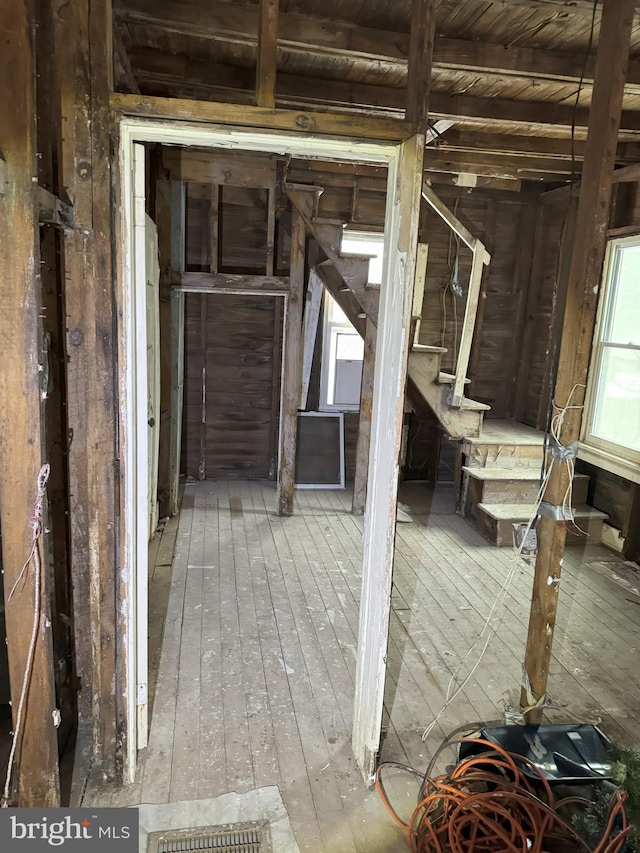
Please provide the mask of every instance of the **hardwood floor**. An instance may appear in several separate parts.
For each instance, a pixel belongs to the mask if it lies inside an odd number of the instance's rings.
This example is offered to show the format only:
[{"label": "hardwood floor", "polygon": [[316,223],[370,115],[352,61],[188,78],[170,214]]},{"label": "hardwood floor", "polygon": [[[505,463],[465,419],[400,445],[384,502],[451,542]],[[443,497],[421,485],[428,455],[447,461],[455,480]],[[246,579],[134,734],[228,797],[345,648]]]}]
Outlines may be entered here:
[{"label": "hardwood floor", "polygon": [[[278,784],[301,851],[339,853],[406,850],[404,839],[372,792],[365,787],[350,750],[360,588],[362,519],[351,515],[349,491],[297,491],[294,517],[276,517],[273,485],[252,480],[187,483],[178,527],[165,528],[155,551],[161,555],[151,578],[150,660],[158,669],[148,749],[142,754],[136,785],[92,804],[116,805],[206,798]],[[518,701],[533,569],[522,562],[516,566],[509,551],[492,547],[454,511],[452,487],[404,483],[400,498],[414,522],[398,524],[386,691],[382,759],[409,763],[422,771],[445,732],[470,721],[499,719],[510,694]],[[606,733],[640,746],[638,643],[640,635],[640,597],[611,578],[611,565],[621,561],[604,548],[573,548],[566,553],[549,695],[561,709],[548,712],[551,719],[601,720]],[[425,743],[420,736],[442,706],[450,676],[476,639],[510,572],[497,633],[461,695],[446,710]],[[460,670],[463,679],[475,663],[484,639]],[[174,535],[176,548],[169,588],[167,557]],[[399,791],[404,810],[411,810],[411,787]]]}]

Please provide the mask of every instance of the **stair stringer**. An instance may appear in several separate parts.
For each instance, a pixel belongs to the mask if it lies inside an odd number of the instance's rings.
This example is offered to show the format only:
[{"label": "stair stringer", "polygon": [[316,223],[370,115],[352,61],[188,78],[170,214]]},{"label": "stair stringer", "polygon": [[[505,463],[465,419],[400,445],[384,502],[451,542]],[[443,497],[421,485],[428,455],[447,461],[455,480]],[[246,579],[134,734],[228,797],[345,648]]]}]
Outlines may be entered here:
[{"label": "stair stringer", "polygon": [[346,286],[354,293],[362,309],[376,326],[378,321],[379,290],[368,287],[369,259],[363,256],[341,254],[339,250],[341,244],[342,226],[333,222],[324,222],[313,217],[313,205],[315,194],[300,188],[290,188],[286,191],[292,203],[304,221],[308,232],[314,237],[330,261],[339,273]]},{"label": "stair stringer", "polygon": [[448,402],[451,388],[450,382],[442,381],[442,374],[440,370],[442,355],[447,351],[440,347],[422,347],[409,352],[408,377],[412,385],[423,397],[451,439],[461,439],[467,437],[478,437],[481,433],[484,412],[491,408],[487,405],[464,398],[461,406],[451,407]]}]

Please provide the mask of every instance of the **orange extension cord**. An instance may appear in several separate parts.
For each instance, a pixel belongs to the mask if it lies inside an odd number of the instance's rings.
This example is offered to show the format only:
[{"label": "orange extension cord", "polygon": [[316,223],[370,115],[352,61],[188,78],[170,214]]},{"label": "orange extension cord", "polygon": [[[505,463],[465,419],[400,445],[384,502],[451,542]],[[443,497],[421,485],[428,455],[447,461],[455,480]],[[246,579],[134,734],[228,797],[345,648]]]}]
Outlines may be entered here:
[{"label": "orange extension cord", "polygon": [[[549,784],[537,766],[524,757],[511,754],[494,744],[480,739],[464,738],[445,741],[435,754],[424,777],[415,770],[398,765],[423,779],[417,805],[408,824],[402,821],[391,806],[381,779],[381,771],[394,764],[381,764],[376,774],[376,788],[385,806],[396,823],[407,831],[410,853],[572,853],[576,851],[588,853],[619,853],[630,830],[624,808],[625,793],[617,790],[612,797],[606,828],[597,846],[593,849],[559,813],[568,806],[587,808],[591,802],[579,797],[556,799]],[[488,751],[462,761],[447,775],[432,777],[431,773],[438,757],[445,748],[462,743],[479,744]],[[539,782],[537,794],[532,781],[517,766],[526,763],[534,770]]]}]

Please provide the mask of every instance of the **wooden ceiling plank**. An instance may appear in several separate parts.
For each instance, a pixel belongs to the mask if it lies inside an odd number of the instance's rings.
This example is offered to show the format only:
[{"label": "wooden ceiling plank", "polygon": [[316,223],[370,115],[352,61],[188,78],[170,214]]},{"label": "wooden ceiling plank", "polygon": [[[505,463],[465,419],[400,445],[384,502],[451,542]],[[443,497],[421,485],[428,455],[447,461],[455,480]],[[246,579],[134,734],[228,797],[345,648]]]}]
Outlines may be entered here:
[{"label": "wooden ceiling plank", "polygon": [[[587,128],[589,110],[583,107],[575,111],[572,105],[478,97],[467,95],[452,95],[431,91],[429,103],[430,118],[453,120],[458,124],[467,120],[489,123],[508,122],[524,126],[526,130],[562,129],[568,134],[574,118],[577,129]],[[278,77],[277,101],[280,106],[343,105],[351,110],[372,108],[400,114],[405,105],[405,90],[359,83],[311,78],[281,73]],[[203,98],[209,85],[212,90],[211,95],[222,101],[221,86],[233,85],[233,93],[229,98],[238,99],[238,90],[250,85],[249,74],[228,66],[213,66],[205,62],[181,56],[161,55],[159,51],[133,51],[134,70],[140,83],[148,82],[150,87],[156,79],[175,86],[176,95],[180,95],[180,85],[189,86],[192,82],[203,88]],[[640,131],[640,111],[624,111],[621,126],[626,130]],[[371,118],[376,121],[395,119],[377,119]]]},{"label": "wooden ceiling plank", "polygon": [[277,60],[278,21],[279,13],[279,0],[260,0],[259,23],[257,46],[256,87],[256,102],[259,107],[275,108],[275,101]]},{"label": "wooden ceiling plank", "polygon": [[413,126],[413,131],[426,137],[428,126],[428,106],[430,93],[436,18],[435,7],[435,0],[413,0],[409,63],[408,70],[405,119]]},{"label": "wooden ceiling plank", "polygon": [[[281,49],[317,56],[349,57],[389,65],[391,69],[405,71],[410,51],[410,34],[386,31],[291,13],[281,13],[278,20],[278,42]],[[437,68],[500,74],[577,83],[584,69],[584,53],[502,45],[439,36],[435,38],[433,64]],[[136,0],[135,7],[118,4],[115,9],[116,19],[122,23],[141,24],[200,39],[214,39],[254,47],[258,42],[259,18],[257,7],[220,2],[204,7],[194,0],[178,3],[167,0]],[[626,93],[640,93],[640,61],[635,60],[629,63]],[[584,82],[587,87],[593,82],[594,61],[590,61],[585,70]]]}]

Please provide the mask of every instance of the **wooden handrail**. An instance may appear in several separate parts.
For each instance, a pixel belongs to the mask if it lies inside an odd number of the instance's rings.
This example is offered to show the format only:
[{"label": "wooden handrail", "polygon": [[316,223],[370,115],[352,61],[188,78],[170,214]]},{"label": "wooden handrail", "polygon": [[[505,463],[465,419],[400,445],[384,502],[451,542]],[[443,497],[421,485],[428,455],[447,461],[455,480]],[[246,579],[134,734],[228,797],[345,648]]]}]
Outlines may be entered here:
[{"label": "wooden handrail", "polygon": [[482,277],[483,267],[490,263],[491,258],[483,243],[472,234],[446,206],[427,183],[423,181],[422,192],[423,197],[455,233],[472,251],[473,257],[463,324],[455,371],[455,377],[448,403],[455,407],[461,406],[464,394],[464,388],[473,339]]},{"label": "wooden handrail", "polygon": [[490,261],[490,257],[481,241],[476,240],[473,247],[473,257],[468,290],[467,299],[455,372],[455,378],[448,403],[452,406],[461,406],[464,394],[464,388],[471,350],[478,306],[483,269]]}]

